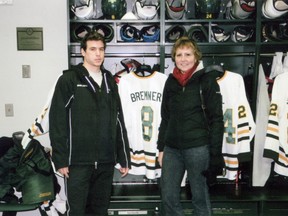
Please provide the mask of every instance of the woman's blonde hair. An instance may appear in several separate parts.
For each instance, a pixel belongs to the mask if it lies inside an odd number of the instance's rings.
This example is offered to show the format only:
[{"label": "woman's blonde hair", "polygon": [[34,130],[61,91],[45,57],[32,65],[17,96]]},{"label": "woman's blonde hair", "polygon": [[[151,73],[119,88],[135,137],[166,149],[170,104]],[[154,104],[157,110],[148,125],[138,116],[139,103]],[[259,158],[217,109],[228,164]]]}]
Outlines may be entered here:
[{"label": "woman's blonde hair", "polygon": [[184,47],[191,48],[194,52],[194,54],[197,60],[198,63],[201,58],[202,58],[202,54],[196,42],[192,40],[186,36],[183,36],[177,40],[173,46],[171,53],[171,57],[173,62],[175,62],[175,58],[176,52],[178,48],[182,48]]}]

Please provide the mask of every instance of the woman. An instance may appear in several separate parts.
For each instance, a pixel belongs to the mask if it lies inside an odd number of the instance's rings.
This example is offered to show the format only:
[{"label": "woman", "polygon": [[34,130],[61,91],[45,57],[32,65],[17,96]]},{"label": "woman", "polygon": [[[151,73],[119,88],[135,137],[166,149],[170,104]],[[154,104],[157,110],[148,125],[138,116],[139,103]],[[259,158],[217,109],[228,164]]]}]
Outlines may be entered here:
[{"label": "woman", "polygon": [[[168,78],[164,88],[161,112],[162,119],[159,132],[158,143],[159,155],[158,160],[162,168],[161,187],[161,191],[164,214],[166,216],[184,216],[183,210],[180,201],[180,196],[181,182],[186,169],[191,189],[192,197],[192,203],[194,211],[193,215],[200,216],[207,216],[211,215],[211,208],[209,195],[205,175],[211,167],[217,165],[220,169],[224,163],[221,150],[224,124],[223,126],[222,100],[219,88],[214,76],[209,75],[213,73],[206,73],[200,63],[202,55],[196,43],[187,37],[181,37],[175,43],[172,49],[172,59],[175,64],[175,68]],[[202,105],[202,98],[206,107],[205,114]],[[216,158],[218,162],[213,164]],[[199,93],[202,88],[202,94]]]}]

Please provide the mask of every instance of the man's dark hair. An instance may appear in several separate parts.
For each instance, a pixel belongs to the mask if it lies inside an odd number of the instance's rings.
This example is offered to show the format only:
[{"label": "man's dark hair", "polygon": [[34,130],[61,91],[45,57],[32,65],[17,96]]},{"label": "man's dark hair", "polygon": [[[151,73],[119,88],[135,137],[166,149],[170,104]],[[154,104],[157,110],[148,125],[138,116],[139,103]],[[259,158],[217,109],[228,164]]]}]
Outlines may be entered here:
[{"label": "man's dark hair", "polygon": [[92,32],[87,33],[81,42],[81,50],[82,48],[85,52],[87,48],[87,41],[102,41],[104,45],[104,49],[106,49],[106,42],[104,36],[96,31],[92,31]]}]

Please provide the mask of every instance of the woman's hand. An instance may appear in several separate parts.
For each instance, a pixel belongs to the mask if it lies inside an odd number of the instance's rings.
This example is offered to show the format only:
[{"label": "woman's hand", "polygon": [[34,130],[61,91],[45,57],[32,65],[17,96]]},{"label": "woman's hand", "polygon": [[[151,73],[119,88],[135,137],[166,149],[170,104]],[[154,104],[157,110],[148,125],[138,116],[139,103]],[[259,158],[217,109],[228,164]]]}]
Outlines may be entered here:
[{"label": "woman's hand", "polygon": [[162,167],[162,163],[163,157],[164,152],[162,151],[163,152],[159,152],[158,158],[158,162],[161,167]]},{"label": "woman's hand", "polygon": [[68,167],[64,167],[57,170],[61,175],[62,175],[67,178],[69,178],[69,168]]}]

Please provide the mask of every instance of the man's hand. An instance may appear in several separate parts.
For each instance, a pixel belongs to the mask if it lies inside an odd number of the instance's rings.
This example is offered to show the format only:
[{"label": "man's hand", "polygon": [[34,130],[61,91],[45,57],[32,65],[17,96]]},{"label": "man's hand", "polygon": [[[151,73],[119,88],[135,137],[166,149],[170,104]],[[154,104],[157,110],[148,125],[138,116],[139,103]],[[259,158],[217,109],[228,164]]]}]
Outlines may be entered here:
[{"label": "man's hand", "polygon": [[64,167],[57,170],[61,175],[62,175],[67,178],[69,178],[69,168],[68,167]]},{"label": "man's hand", "polygon": [[164,155],[163,151],[161,152],[159,152],[158,158],[158,162],[161,167],[162,167],[163,153]]},{"label": "man's hand", "polygon": [[128,174],[129,168],[122,168],[122,166],[119,170],[120,173],[122,174],[121,177],[124,177]]}]

